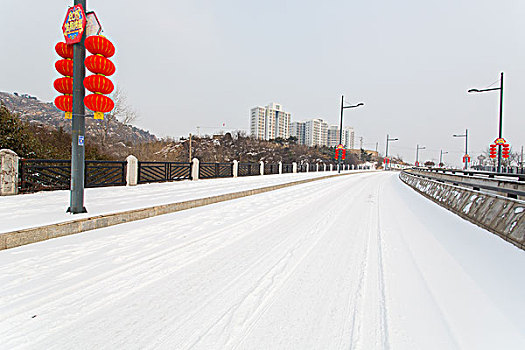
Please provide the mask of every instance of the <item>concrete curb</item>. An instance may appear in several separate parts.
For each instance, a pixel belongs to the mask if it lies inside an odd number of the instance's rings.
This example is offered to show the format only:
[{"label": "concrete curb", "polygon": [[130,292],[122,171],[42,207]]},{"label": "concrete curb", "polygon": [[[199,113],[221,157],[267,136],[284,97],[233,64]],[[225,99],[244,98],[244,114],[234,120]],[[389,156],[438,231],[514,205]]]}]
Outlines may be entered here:
[{"label": "concrete curb", "polygon": [[342,174],[337,174],[302,180],[276,185],[197,199],[155,206],[96,216],[26,229],[8,232],[0,234],[0,250],[8,249],[24,245],[92,230],[144,219],[194,208],[262,193],[311,182],[341,176],[362,173],[365,171]]},{"label": "concrete curb", "polygon": [[399,176],[403,182],[424,196],[465,219],[493,233],[523,250],[525,250],[525,202],[523,201],[477,191],[420,177],[404,171]]}]

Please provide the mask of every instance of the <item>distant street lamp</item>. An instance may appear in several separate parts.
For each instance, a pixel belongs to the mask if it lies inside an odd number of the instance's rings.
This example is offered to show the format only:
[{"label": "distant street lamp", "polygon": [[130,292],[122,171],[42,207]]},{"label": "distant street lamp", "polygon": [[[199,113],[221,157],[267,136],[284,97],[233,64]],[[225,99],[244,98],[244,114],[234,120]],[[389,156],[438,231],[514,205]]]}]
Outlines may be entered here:
[{"label": "distant street lamp", "polygon": [[[354,108],[359,107],[364,105],[364,103],[359,103],[355,105],[344,106],[344,95],[342,95],[341,104],[340,115],[340,133],[339,144],[343,145],[342,144],[343,124],[343,113],[344,109]],[[338,171],[340,174],[342,162],[342,153],[339,153],[338,162]]]},{"label": "distant street lamp", "polygon": [[442,160],[443,154],[447,154],[450,152],[443,152],[443,150],[440,150],[440,156],[439,167],[443,167],[443,165],[444,165]]},{"label": "distant street lamp", "polygon": [[397,138],[389,138],[389,136],[387,133],[386,144],[385,161],[385,170],[387,169],[388,165],[388,147],[389,141],[396,141],[399,139]]},{"label": "distant street lamp", "polygon": [[[502,139],[502,131],[503,109],[503,93],[504,87],[503,89],[504,74],[505,73],[501,72],[500,87],[496,88],[480,89],[471,89],[467,91],[470,93],[474,93],[492,91],[500,90],[500,97],[499,118],[499,129],[498,138]],[[498,144],[498,159],[497,172],[499,173],[501,172],[502,156],[502,144]]]},{"label": "distant street lamp", "polygon": [[469,159],[468,152],[468,130],[467,128],[464,135],[454,134],[453,137],[465,137],[465,154],[463,158],[465,163],[464,169],[467,170],[468,164],[468,157]]},{"label": "distant street lamp", "polygon": [[423,150],[427,148],[425,146],[421,146],[417,145],[416,150],[416,159],[415,166],[419,166],[418,156],[419,150]]}]

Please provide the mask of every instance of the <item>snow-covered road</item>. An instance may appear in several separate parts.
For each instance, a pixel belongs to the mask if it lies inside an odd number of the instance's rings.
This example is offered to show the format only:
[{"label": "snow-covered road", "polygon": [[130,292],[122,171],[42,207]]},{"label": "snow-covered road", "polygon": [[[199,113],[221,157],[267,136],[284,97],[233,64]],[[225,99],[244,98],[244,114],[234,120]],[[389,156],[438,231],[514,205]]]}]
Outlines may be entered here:
[{"label": "snow-covered road", "polygon": [[11,249],[0,251],[0,348],[71,349],[388,349],[525,349],[525,278],[525,252],[437,206],[401,183],[396,173],[364,173],[323,180],[244,198]]}]

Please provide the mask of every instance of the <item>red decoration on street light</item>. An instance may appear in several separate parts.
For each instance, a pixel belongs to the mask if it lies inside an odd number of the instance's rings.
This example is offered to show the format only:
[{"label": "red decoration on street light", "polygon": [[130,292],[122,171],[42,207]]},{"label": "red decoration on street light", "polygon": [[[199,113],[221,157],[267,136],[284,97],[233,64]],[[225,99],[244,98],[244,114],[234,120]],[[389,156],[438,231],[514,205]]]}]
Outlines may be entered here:
[{"label": "red decoration on street light", "polygon": [[95,36],[90,36],[85,39],[85,46],[87,50],[91,53],[95,55],[101,55],[107,58],[112,57],[115,52],[115,48],[113,44],[109,40],[103,36],[97,35],[93,35]]},{"label": "red decoration on street light", "polygon": [[72,77],[73,75],[73,60],[71,59],[63,59],[56,62],[55,65],[56,70],[61,74],[68,77]]},{"label": "red decoration on street light", "polygon": [[59,78],[54,81],[54,87],[57,91],[61,93],[70,95],[72,94],[73,86],[73,79],[69,77],[61,77],[63,78]]},{"label": "red decoration on street light", "polygon": [[64,42],[60,42],[55,45],[55,50],[59,56],[60,56],[65,59],[73,59],[73,45],[68,45]]},{"label": "red decoration on street light", "polygon": [[112,62],[108,59],[102,56],[98,55],[90,55],[85,60],[85,64],[87,69],[95,74],[101,74],[106,76],[110,76],[115,73],[116,68]]},{"label": "red decoration on street light", "polygon": [[506,159],[508,159],[510,155],[510,145],[505,143],[506,144],[502,144],[502,157]]},{"label": "red decoration on street light", "polygon": [[94,119],[103,119],[103,114],[111,111],[114,107],[113,101],[108,97],[103,95],[111,93],[114,89],[114,85],[106,76],[112,75],[115,71],[115,65],[107,58],[114,55],[115,51],[114,45],[105,37],[98,35],[94,35],[86,38],[85,43],[86,49],[93,54],[85,59],[86,68],[94,74],[85,78],[83,83],[86,88],[93,93],[84,98],[84,103],[86,107],[95,112]]},{"label": "red decoration on street light", "polygon": [[102,75],[90,75],[84,79],[84,86],[90,91],[95,93],[106,94],[111,93],[114,89],[114,85],[109,79]]},{"label": "red decoration on street light", "polygon": [[489,148],[489,157],[493,159],[497,157],[497,145],[495,144],[491,144]]},{"label": "red decoration on street light", "polygon": [[66,115],[72,111],[72,96],[70,95],[60,95],[62,96],[57,96],[54,101],[55,106],[59,109],[66,112]]},{"label": "red decoration on street light", "polygon": [[104,95],[100,94],[90,94],[85,97],[84,100],[86,107],[93,111],[102,113],[106,113],[110,111],[114,108],[114,102],[108,97]]},{"label": "red decoration on street light", "polygon": [[55,89],[65,95],[61,96],[58,96],[54,101],[56,107],[65,112],[65,119],[72,119],[72,99],[73,81],[72,77],[73,73],[73,46],[62,42],[60,42],[55,45],[55,50],[60,57],[64,58],[55,62],[55,67],[60,74],[65,76],[55,80],[53,84]]}]

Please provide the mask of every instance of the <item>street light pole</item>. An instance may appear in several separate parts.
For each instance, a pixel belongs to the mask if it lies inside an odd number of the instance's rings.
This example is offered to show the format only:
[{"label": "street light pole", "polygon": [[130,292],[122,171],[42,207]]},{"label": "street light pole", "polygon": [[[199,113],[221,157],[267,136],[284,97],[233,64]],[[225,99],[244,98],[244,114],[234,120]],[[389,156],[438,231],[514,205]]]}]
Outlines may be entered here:
[{"label": "street light pole", "polygon": [[[84,63],[85,57],[85,43],[86,32],[84,29],[80,43],[73,44],[73,91],[72,126],[72,145],[71,168],[70,203],[70,207],[66,210],[74,214],[88,212],[84,206],[84,193],[85,143],[85,108],[84,104],[85,90],[83,84],[85,76],[85,67]],[[75,5],[80,4],[87,13],[86,0],[74,0]]]},{"label": "street light pole", "polygon": [[467,159],[468,153],[468,130],[467,128],[464,135],[454,134],[453,137],[465,137],[465,153],[464,158],[465,164],[464,169],[467,170],[468,166],[468,157]]},{"label": "street light pole", "polygon": [[[397,138],[389,138],[389,136],[387,133],[386,142],[386,146],[385,159],[386,160],[388,160],[388,147],[389,141],[396,141],[399,139]],[[385,170],[387,170],[388,164],[385,160],[385,162]]]},{"label": "street light pole", "polygon": [[[470,93],[475,93],[482,92],[493,91],[500,90],[500,95],[499,118],[499,127],[498,138],[502,138],[502,134],[503,112],[503,97],[504,83],[503,85],[504,79],[504,74],[505,73],[501,72],[500,77],[500,87],[496,88],[480,89],[471,89],[467,91]],[[498,165],[497,172],[499,173],[501,172],[502,158],[502,144],[498,144]]]},{"label": "street light pole", "polygon": [[426,148],[425,146],[421,146],[421,147],[418,145],[417,144],[416,151],[416,161],[415,165],[418,166],[419,166],[418,155],[419,150],[427,149]]},{"label": "street light pole", "polygon": [[443,152],[443,150],[440,150],[440,158],[439,167],[442,167],[443,161],[442,163],[442,158],[443,154],[448,154],[448,152]]},{"label": "street light pole", "polygon": [[[359,103],[355,105],[345,106],[344,105],[344,96],[343,94],[341,99],[340,118],[340,131],[339,144],[343,145],[342,144],[343,124],[343,113],[344,109],[353,108],[359,107],[364,105],[364,103]],[[342,164],[342,155],[340,151],[338,158],[338,173],[340,173]]]}]

